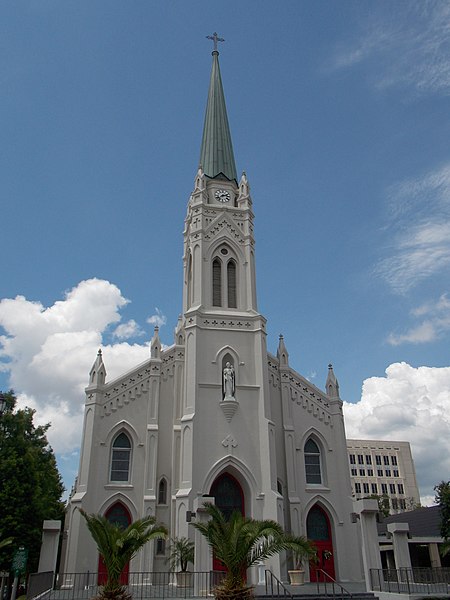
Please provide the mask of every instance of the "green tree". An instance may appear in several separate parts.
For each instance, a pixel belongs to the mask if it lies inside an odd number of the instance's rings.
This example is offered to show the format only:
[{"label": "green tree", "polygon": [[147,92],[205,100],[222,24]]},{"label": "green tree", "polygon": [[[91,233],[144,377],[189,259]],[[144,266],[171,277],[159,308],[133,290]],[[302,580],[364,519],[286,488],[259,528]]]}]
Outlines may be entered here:
[{"label": "green tree", "polygon": [[377,495],[379,494],[371,494],[371,495],[364,497],[370,499],[376,499],[378,503],[378,508],[380,514],[384,517],[388,517],[390,514],[390,500],[388,494]]},{"label": "green tree", "polygon": [[0,570],[10,570],[13,555],[20,545],[28,549],[27,571],[37,570],[42,534],[43,521],[47,519],[64,519],[64,504],[60,501],[64,490],[53,452],[48,443],[46,435],[49,425],[37,426],[33,423],[34,410],[28,408],[16,410],[16,400],[14,392],[3,393],[7,405],[0,419],[0,496],[1,538],[13,538],[13,542],[1,551]]},{"label": "green tree", "polygon": [[228,521],[218,507],[210,503],[205,503],[204,506],[211,519],[206,523],[191,523],[206,539],[214,554],[215,558],[221,562],[226,570],[223,581],[215,589],[215,597],[219,600],[245,600],[252,597],[253,593],[252,588],[246,584],[246,570],[263,560],[284,550],[291,550],[298,556],[311,558],[316,554],[312,545],[305,537],[296,537],[286,534],[277,522],[270,520],[256,520],[244,517],[238,512],[234,512]]},{"label": "green tree", "polygon": [[435,502],[440,506],[441,517],[440,532],[444,540],[444,544],[442,546],[441,551],[444,556],[450,551],[450,481],[441,481],[441,483],[435,486]]},{"label": "green tree", "polygon": [[107,579],[98,596],[98,600],[131,600],[131,596],[124,585],[119,580],[125,567],[143,545],[153,538],[165,538],[168,530],[162,525],[156,525],[154,516],[149,516],[135,521],[125,529],[119,525],[111,522],[103,515],[87,514],[84,510],[79,509],[86,521],[87,526],[97,546],[98,552],[102,556],[106,569]]}]

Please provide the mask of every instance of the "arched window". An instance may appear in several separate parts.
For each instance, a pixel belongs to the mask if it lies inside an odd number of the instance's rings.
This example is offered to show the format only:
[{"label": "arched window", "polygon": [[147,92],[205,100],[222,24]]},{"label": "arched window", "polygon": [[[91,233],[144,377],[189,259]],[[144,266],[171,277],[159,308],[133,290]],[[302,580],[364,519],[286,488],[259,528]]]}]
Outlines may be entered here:
[{"label": "arched window", "polygon": [[277,490],[280,495],[283,496],[283,487],[282,483],[280,479],[277,479]]},{"label": "arched window", "polygon": [[227,473],[224,473],[216,479],[211,488],[210,495],[215,498],[215,504],[225,516],[226,519],[228,520],[233,512],[237,511],[243,515],[245,514],[244,503],[244,496],[242,488],[238,481],[231,475]]},{"label": "arched window", "polygon": [[308,484],[322,484],[321,465],[321,459],[319,447],[314,440],[310,438],[307,441],[304,447],[305,464],[306,482]]},{"label": "arched window", "polygon": [[128,436],[122,431],[115,439],[112,446],[110,477],[111,482],[128,482],[130,477],[131,450],[132,448],[131,442]]},{"label": "arched window", "polygon": [[236,280],[236,263],[232,258],[227,265],[227,284],[228,304],[228,308],[237,308]]},{"label": "arched window", "polygon": [[222,264],[219,258],[215,258],[212,267],[213,271],[212,275],[213,281],[213,306],[222,306]]},{"label": "arched window", "polygon": [[158,489],[158,504],[163,504],[163,505],[167,504],[167,480],[163,477],[160,481]]},{"label": "arched window", "polygon": [[212,305],[229,308],[237,308],[237,299],[238,295],[237,291],[238,283],[238,264],[229,246],[224,243],[217,251],[217,255],[213,258],[212,265]]}]

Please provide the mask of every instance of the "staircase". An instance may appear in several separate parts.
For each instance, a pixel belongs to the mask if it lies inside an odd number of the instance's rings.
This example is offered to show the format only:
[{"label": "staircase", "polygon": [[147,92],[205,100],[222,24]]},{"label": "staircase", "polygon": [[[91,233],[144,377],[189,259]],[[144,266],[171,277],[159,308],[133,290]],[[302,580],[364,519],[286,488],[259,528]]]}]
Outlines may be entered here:
[{"label": "staircase", "polygon": [[365,586],[365,582],[355,582],[342,584],[336,581],[324,572],[323,575],[324,582],[306,583],[300,586],[294,586],[282,583],[271,571],[265,570],[265,586],[261,585],[256,587],[255,592],[255,597],[261,600],[269,598],[282,598],[288,600],[378,600],[378,597],[372,592],[367,592]]}]

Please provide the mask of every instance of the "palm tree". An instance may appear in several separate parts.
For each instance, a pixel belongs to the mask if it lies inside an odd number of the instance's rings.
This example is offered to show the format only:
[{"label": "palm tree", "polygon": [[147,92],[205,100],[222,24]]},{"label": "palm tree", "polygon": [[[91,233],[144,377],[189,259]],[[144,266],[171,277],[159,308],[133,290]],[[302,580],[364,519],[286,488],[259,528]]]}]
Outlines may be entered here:
[{"label": "palm tree", "polygon": [[1,548],[12,543],[13,539],[12,537],[8,537],[10,538],[5,538],[1,540],[0,541],[0,548]]},{"label": "palm tree", "polygon": [[168,530],[162,525],[156,523],[155,517],[149,516],[137,520],[124,529],[120,525],[112,523],[103,515],[87,514],[83,509],[79,509],[86,521],[87,526],[97,546],[99,553],[102,557],[106,568],[107,579],[98,596],[97,600],[131,600],[131,596],[128,592],[126,587],[120,583],[120,577],[125,567],[143,545],[148,541],[155,538],[165,538]]},{"label": "palm tree", "polygon": [[205,502],[204,506],[211,519],[205,523],[191,523],[205,537],[214,554],[215,558],[222,563],[226,570],[224,578],[215,591],[216,600],[247,600],[253,596],[252,586],[247,586],[245,577],[247,569],[284,550],[293,550],[297,556],[312,557],[316,554],[310,542],[305,537],[296,537],[286,534],[278,523],[272,520],[256,520],[244,517],[238,512],[234,512],[228,520],[217,506]]},{"label": "palm tree", "polygon": [[189,563],[193,563],[195,550],[194,547],[194,543],[187,538],[182,537],[173,539],[171,544],[169,556],[167,560],[170,562],[171,570],[175,571],[179,565],[181,572],[186,572]]}]

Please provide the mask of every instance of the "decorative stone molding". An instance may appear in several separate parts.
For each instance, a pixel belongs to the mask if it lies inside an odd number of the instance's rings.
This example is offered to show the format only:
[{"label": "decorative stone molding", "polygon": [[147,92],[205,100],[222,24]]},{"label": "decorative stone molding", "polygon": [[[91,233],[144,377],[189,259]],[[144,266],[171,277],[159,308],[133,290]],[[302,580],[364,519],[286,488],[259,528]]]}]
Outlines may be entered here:
[{"label": "decorative stone molding", "polygon": [[231,434],[227,436],[226,437],[222,442],[222,445],[227,448],[231,448],[229,447],[236,448],[238,445],[238,443],[232,435]]},{"label": "decorative stone molding", "polygon": [[227,422],[231,422],[231,421],[239,406],[239,402],[236,400],[225,400],[220,403],[220,407],[221,407],[227,421]]}]

